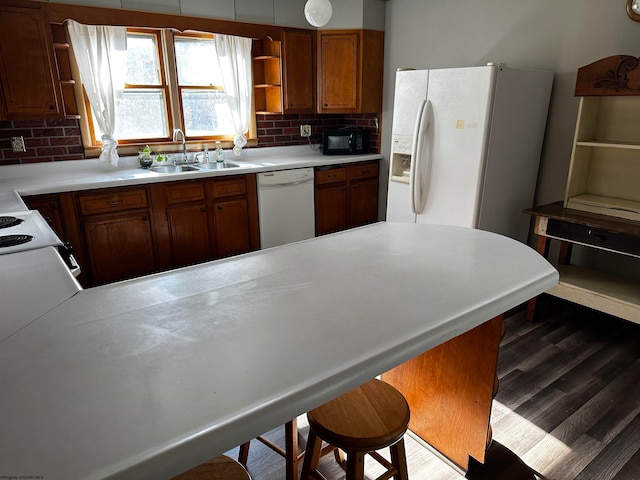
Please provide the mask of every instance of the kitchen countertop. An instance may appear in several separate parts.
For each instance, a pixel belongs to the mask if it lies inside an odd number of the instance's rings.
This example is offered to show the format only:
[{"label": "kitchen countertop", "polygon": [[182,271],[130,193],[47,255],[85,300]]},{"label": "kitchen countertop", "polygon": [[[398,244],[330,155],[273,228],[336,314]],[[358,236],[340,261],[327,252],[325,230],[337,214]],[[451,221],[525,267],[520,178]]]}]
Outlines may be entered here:
[{"label": "kitchen countertop", "polygon": [[0,431],[0,476],[40,475],[48,480],[113,478],[166,479],[198,464],[335,397],[381,373],[534,297],[558,283],[558,272],[529,246],[492,233],[459,227],[382,223],[178,270],[81,291],[0,343]]},{"label": "kitchen countertop", "polygon": [[382,158],[381,154],[327,156],[304,145],[298,146],[244,149],[242,155],[236,159],[230,152],[226,152],[227,160],[240,164],[239,168],[195,171],[167,174],[153,173],[138,167],[137,157],[121,157],[117,168],[96,159],[0,166],[0,212],[13,211],[4,207],[2,194],[16,191],[22,195],[32,195],[141,184],[239,174],[348,163]]}]

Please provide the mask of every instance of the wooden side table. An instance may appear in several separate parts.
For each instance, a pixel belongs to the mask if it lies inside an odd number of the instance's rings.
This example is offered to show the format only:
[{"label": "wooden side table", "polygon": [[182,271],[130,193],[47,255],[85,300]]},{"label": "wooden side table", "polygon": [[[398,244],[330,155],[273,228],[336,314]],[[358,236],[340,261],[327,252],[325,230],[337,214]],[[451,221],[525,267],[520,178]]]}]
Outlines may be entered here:
[{"label": "wooden side table", "polygon": [[[570,264],[572,247],[576,244],[640,258],[640,222],[563,208],[563,202],[557,202],[523,211],[535,218],[534,234],[538,234],[537,251],[546,258],[548,256],[550,239],[560,240],[560,251],[558,261],[558,269],[560,273],[560,282],[546,293],[640,324],[640,282],[575,265]],[[532,320],[535,313],[536,297],[528,302],[527,311],[527,319]]]}]

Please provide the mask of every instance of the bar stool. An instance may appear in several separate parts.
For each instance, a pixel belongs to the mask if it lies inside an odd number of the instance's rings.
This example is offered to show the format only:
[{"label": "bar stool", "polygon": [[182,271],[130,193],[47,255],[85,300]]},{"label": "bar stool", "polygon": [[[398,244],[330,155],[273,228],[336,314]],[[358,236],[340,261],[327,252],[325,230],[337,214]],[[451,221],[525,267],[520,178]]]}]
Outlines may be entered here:
[{"label": "bar stool", "polygon": [[[304,451],[300,452],[298,444],[298,437],[297,418],[285,423],[285,448],[283,449],[262,435],[255,438],[272,450],[285,458],[285,480],[297,480],[298,476],[299,465],[304,457]],[[240,446],[238,457],[238,461],[245,467],[247,466],[250,442],[246,442]]]},{"label": "bar stool", "polygon": [[[382,381],[375,379],[307,413],[310,427],[306,451],[300,480],[308,480],[312,478],[323,478],[317,469],[324,441],[336,448],[346,452],[346,480],[364,480],[364,456],[368,454],[388,470],[379,479],[387,479],[393,476],[397,480],[408,480],[406,457],[403,437],[408,427],[410,415],[409,406],[401,393],[390,385]],[[390,447],[391,463],[375,451]]]},{"label": "bar stool", "polygon": [[225,455],[220,455],[198,466],[172,478],[171,480],[252,480],[247,471],[241,464]]},{"label": "bar stool", "polygon": [[[299,468],[305,455],[305,451],[300,451],[298,441],[297,417],[285,424],[285,447],[284,449],[274,443],[264,436],[259,436],[255,438],[272,450],[285,458],[285,480],[298,480],[298,476]],[[246,442],[239,447],[238,461],[246,468],[247,466],[250,442]],[[321,450],[320,457],[335,450],[335,458],[338,463],[344,462],[340,452],[331,446],[326,446]]]}]

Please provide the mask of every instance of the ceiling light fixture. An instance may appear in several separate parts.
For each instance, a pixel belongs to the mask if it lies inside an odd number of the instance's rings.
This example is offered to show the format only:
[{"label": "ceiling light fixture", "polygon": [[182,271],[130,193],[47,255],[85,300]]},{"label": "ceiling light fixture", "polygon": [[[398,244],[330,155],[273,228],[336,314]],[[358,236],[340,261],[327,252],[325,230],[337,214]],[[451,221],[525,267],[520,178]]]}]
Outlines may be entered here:
[{"label": "ceiling light fixture", "polygon": [[329,0],[308,0],[305,5],[304,10],[305,16],[307,20],[312,26],[321,27],[328,23],[332,15],[332,6]]}]

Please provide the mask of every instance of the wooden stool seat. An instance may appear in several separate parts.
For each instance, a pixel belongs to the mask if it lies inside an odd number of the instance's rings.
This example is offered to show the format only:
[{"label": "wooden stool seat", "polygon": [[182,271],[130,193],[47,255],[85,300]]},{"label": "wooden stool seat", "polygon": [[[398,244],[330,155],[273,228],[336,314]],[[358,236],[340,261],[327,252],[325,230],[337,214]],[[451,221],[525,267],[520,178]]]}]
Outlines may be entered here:
[{"label": "wooden stool seat", "polygon": [[[407,402],[400,392],[387,383],[375,379],[307,413],[310,429],[301,478],[306,480],[319,475],[317,469],[323,440],[334,447],[345,451],[347,455],[346,468],[346,480],[361,480],[364,476],[364,456],[369,454],[389,470],[380,478],[389,478],[393,476],[398,480],[407,480],[406,458],[403,437],[409,425],[410,411]],[[391,449],[391,463],[374,451],[387,447]]]},{"label": "wooden stool seat", "polygon": [[246,469],[238,462],[224,455],[220,455],[171,479],[172,480],[252,480]]}]

